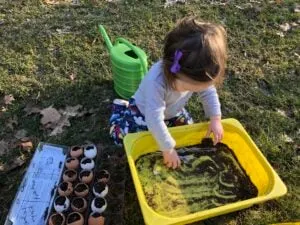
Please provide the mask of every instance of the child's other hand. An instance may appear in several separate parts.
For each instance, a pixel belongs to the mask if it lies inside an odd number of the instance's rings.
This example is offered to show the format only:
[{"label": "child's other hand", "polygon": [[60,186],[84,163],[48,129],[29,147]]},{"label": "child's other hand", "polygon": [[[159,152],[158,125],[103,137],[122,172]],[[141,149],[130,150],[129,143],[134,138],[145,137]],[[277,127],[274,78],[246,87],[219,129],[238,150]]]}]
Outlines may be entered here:
[{"label": "child's other hand", "polygon": [[214,136],[214,145],[215,145],[222,140],[223,136],[223,127],[221,121],[221,116],[214,116],[210,118],[210,122],[208,130],[206,136],[209,137],[212,132]]},{"label": "child's other hand", "polygon": [[169,150],[164,150],[163,152],[164,164],[169,168],[177,169],[175,168],[180,167],[181,163],[180,159],[175,149],[167,149]]}]

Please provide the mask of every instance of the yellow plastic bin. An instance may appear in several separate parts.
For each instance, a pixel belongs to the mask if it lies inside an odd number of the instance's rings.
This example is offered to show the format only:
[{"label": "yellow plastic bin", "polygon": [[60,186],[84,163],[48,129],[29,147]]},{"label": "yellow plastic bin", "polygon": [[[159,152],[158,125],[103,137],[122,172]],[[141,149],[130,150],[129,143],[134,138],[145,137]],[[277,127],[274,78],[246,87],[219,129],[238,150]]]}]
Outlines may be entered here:
[{"label": "yellow plastic bin", "polygon": [[[260,151],[241,124],[236,119],[224,119],[222,122],[224,129],[224,137],[222,142],[228,145],[233,151],[239,162],[244,169],[251,180],[258,190],[258,195],[257,197],[229,204],[179,217],[168,217],[155,212],[147,203],[134,161],[144,154],[157,151],[158,147],[150,132],[141,132],[127,135],[124,140],[127,157],[137,194],[140,206],[143,214],[144,220],[147,225],[155,225],[186,224],[243,209],[262,202],[282,196],[288,191],[285,185]],[[208,123],[201,123],[191,125],[175,127],[169,129],[177,144],[176,148],[184,146],[199,144],[201,140],[206,134]]]}]

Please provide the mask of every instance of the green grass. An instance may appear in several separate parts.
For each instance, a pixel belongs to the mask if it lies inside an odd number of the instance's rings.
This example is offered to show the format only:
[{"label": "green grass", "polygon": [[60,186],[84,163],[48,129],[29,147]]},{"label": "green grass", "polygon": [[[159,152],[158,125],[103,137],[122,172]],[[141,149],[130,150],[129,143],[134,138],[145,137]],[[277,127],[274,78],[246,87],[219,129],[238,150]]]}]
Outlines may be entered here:
[{"label": "green grass", "polygon": [[[108,121],[110,110],[110,103],[114,97],[112,77],[108,53],[104,43],[97,31],[97,24],[103,24],[112,40],[120,36],[127,38],[145,50],[149,57],[150,65],[160,58],[164,35],[173,25],[176,20],[187,15],[196,15],[206,20],[224,23],[228,33],[229,57],[225,81],[220,93],[224,118],[233,117],[241,121],[253,139],[286,184],[288,188],[288,194],[280,199],[272,201],[237,212],[204,221],[196,224],[231,225],[270,224],[270,223],[300,220],[300,168],[299,164],[300,128],[300,84],[299,50],[300,36],[299,25],[286,32],[284,38],[276,34],[280,30],[279,24],[297,22],[300,16],[293,11],[297,1],[287,0],[279,4],[266,1],[253,2],[251,7],[248,0],[230,1],[225,5],[212,4],[220,1],[189,0],[184,6],[180,4],[164,9],[162,0],[129,0],[118,3],[110,3],[103,0],[95,0],[96,4],[87,1],[78,6],[60,5],[56,6],[46,5],[37,0],[10,1],[0,4],[0,97],[12,93],[16,100],[8,108],[6,112],[0,112],[0,140],[11,141],[17,130],[25,129],[35,145],[41,141],[70,145],[88,140],[98,143],[112,144],[108,137]],[[97,108],[96,114],[70,120],[71,124],[62,134],[56,137],[49,137],[40,124],[40,116],[36,114],[26,116],[23,110],[27,103],[32,103],[42,108],[52,105],[57,109],[80,104],[86,109]],[[13,198],[32,155],[27,153],[27,162],[21,169],[0,175],[0,224],[3,224]],[[128,172],[125,223],[131,225],[144,224],[129,171]],[[187,107],[196,121],[204,121],[203,111],[198,100],[194,97]],[[13,148],[7,155],[0,158],[0,162],[24,153],[17,148]],[[15,116],[19,119],[17,124],[12,131],[6,127],[7,121]],[[73,83],[69,78],[71,73],[77,74]],[[284,135],[292,138],[293,142],[286,142]],[[235,6],[243,6],[242,10]]]}]

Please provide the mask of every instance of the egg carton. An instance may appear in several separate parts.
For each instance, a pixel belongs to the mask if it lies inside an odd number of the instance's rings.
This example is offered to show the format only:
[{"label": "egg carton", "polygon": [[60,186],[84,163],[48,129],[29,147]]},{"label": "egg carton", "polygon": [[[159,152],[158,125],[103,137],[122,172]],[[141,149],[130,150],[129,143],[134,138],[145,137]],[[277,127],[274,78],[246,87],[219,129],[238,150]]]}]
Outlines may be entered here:
[{"label": "egg carton", "polygon": [[95,224],[99,225],[104,224],[103,212],[107,207],[107,202],[105,198],[108,192],[108,184],[106,184],[105,179],[101,179],[96,172],[96,165],[99,161],[99,152],[96,146],[92,144],[71,147],[66,158],[60,181],[55,190],[53,198],[53,203],[48,217],[47,224],[52,225],[91,225]]}]

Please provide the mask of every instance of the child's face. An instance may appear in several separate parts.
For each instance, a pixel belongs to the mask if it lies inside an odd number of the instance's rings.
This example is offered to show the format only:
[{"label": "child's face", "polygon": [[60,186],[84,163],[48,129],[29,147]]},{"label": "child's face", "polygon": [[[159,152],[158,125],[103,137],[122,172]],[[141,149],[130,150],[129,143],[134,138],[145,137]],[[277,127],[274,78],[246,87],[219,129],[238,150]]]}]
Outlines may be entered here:
[{"label": "child's face", "polygon": [[175,86],[176,90],[180,92],[187,91],[196,92],[200,92],[206,89],[210,86],[214,84],[214,82],[213,80],[208,82],[202,82],[193,80],[188,77],[184,75],[180,75],[175,81]]}]

